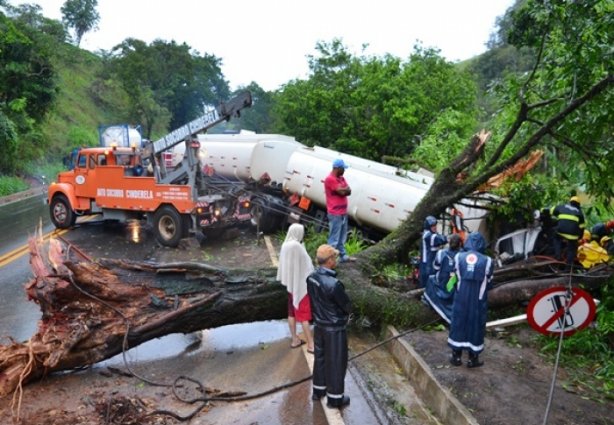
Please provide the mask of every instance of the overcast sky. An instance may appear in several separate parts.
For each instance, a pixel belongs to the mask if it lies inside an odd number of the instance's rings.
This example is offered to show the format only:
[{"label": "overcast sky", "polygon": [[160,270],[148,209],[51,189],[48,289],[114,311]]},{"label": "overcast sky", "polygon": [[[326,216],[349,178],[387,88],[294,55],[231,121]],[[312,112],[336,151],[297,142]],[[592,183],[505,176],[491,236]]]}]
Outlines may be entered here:
[{"label": "overcast sky", "polygon": [[[98,0],[99,29],[83,36],[81,47],[93,51],[101,49],[108,50],[128,37],[136,38],[149,43],[156,39],[186,43],[198,52],[212,54],[222,59],[222,71],[233,90],[254,81],[267,91],[274,90],[291,79],[306,78],[308,71],[306,55],[314,55],[317,41],[330,41],[334,38],[340,38],[353,54],[360,54],[362,44],[369,44],[365,54],[379,56],[389,53],[402,59],[408,58],[417,39],[426,47],[439,48],[443,56],[452,61],[464,60],[485,51],[485,44],[494,28],[496,17],[503,15],[515,0],[241,0],[221,1],[199,0]],[[39,3],[46,17],[61,20],[60,9],[65,0],[31,0],[26,3]],[[9,0],[14,6],[25,2],[18,0]]]}]

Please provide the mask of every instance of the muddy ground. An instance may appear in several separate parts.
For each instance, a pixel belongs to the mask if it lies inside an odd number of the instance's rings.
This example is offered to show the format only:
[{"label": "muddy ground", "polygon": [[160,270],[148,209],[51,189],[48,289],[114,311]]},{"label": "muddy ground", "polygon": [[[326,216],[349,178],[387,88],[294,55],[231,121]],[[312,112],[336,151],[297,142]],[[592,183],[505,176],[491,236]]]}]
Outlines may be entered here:
[{"label": "muddy ground", "polygon": [[[447,331],[418,332],[412,333],[406,338],[429,365],[438,381],[451,391],[482,425],[544,424],[547,416],[547,424],[558,425],[614,425],[614,401],[599,401],[589,386],[582,387],[574,386],[570,380],[570,370],[560,363],[551,403],[547,413],[548,402],[555,365],[541,355],[536,344],[536,332],[527,326],[520,325],[508,329],[505,336],[498,336],[492,333],[487,337],[485,350],[481,357],[485,364],[481,368],[469,369],[465,365],[456,367],[448,362],[449,350],[446,343]],[[463,362],[467,360],[465,352]]]},{"label": "muddy ground", "polygon": [[[554,366],[540,355],[534,342],[536,334],[524,325],[508,329],[504,339],[491,334],[486,342],[486,349],[482,357],[485,363],[482,368],[453,367],[448,362],[449,350],[446,345],[447,331],[416,331],[405,337],[430,366],[437,379],[459,399],[482,425],[544,424]],[[147,421],[137,419],[140,413],[162,405],[180,408],[167,391],[151,388],[145,391],[145,385],[112,370],[107,370],[88,375],[73,373],[49,377],[42,382],[29,384],[25,389],[23,399],[28,404],[21,406],[21,424],[53,425],[58,424],[168,424],[181,423],[171,418],[153,418]],[[432,424],[437,422],[421,409],[405,379],[388,355],[381,353],[362,357],[353,363],[386,413],[383,423],[402,424]],[[596,401],[589,389],[569,386],[569,373],[562,364],[558,372],[554,394],[548,416],[548,424],[565,425],[614,425],[614,401]],[[264,240],[257,243],[238,232],[215,245],[210,242],[204,250],[196,244],[187,243],[178,250],[165,249],[156,253],[157,261],[174,261],[178,255],[225,267],[270,266],[271,260]],[[19,394],[12,400],[8,397],[0,401],[1,418],[6,421],[18,406]],[[369,336],[356,336],[352,338],[351,355],[359,353],[374,341]],[[121,402],[111,411],[108,407],[109,397]],[[352,263],[340,266],[341,278],[345,267],[352,267]],[[273,247],[278,248],[273,238]]]}]

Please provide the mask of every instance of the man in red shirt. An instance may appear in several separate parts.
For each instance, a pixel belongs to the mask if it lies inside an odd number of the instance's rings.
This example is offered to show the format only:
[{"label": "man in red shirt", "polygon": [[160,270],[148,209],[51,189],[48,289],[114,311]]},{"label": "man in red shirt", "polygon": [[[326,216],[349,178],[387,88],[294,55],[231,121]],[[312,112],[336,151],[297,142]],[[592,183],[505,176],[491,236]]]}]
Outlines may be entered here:
[{"label": "man in red shirt", "polygon": [[329,231],[328,244],[338,250],[340,254],[339,262],[346,262],[351,260],[346,251],[345,244],[347,240],[348,226],[348,197],[351,193],[351,189],[343,176],[345,170],[349,166],[341,159],[334,159],[332,171],[326,178],[324,182],[326,198],[327,214],[329,225]]}]

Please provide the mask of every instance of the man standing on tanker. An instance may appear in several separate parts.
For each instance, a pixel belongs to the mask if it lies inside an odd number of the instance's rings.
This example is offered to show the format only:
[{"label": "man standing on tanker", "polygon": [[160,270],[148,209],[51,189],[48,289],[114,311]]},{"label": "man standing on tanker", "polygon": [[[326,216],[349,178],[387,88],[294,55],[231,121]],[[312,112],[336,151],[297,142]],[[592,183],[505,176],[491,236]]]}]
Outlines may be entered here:
[{"label": "man standing on tanker", "polygon": [[307,279],[307,289],[311,302],[312,313],[314,321],[314,346],[313,389],[312,400],[317,400],[327,395],[327,407],[342,408],[350,403],[350,398],[344,394],[344,382],[348,360],[348,347],[346,327],[348,323],[351,309],[351,302],[341,281],[337,279],[335,270],[339,253],[334,247],[324,244],[317,249],[316,256],[317,268]]},{"label": "man standing on tanker", "polygon": [[341,158],[333,160],[332,171],[325,179],[324,183],[326,199],[327,215],[329,226],[328,244],[339,251],[340,255],[340,262],[346,262],[351,260],[346,251],[345,244],[347,240],[348,226],[348,198],[351,194],[351,189],[343,176],[345,169],[349,167]]}]

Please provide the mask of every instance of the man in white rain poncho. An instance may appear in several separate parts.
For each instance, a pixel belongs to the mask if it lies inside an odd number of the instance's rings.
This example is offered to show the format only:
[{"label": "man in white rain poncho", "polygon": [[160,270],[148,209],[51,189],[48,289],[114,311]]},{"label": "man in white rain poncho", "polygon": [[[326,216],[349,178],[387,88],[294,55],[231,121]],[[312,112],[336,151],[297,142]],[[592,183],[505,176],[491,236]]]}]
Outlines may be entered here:
[{"label": "man in white rain poncho", "polygon": [[303,244],[304,230],[303,225],[294,223],[290,226],[280,251],[277,278],[288,290],[288,323],[292,339],[291,348],[298,348],[305,342],[298,337],[296,330],[296,323],[301,322],[308,352],[313,353],[314,348],[313,339],[309,323],[312,318],[310,300],[307,291],[306,279],[314,269],[312,261]]}]

